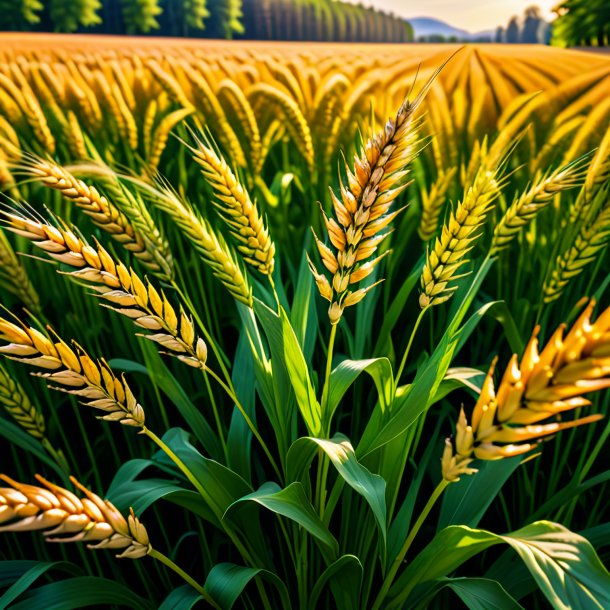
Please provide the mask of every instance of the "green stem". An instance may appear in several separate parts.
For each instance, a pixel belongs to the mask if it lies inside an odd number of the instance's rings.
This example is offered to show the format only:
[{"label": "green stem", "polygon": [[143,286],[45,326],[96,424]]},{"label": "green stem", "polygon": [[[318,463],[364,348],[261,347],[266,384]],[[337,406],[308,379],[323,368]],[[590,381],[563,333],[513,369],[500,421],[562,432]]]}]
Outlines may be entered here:
[{"label": "green stem", "polygon": [[428,305],[421,310],[416,321],[413,329],[407,346],[405,351],[397,374],[395,378],[395,386],[397,386],[402,376],[413,341],[419,326],[424,316],[430,305]]},{"label": "green stem", "polygon": [[321,403],[323,420],[324,419],[326,407],[327,406],[329,391],[329,384],[332,367],[332,363],[334,347],[338,324],[331,325],[331,331],[329,339],[327,358],[323,390]]},{"label": "green stem", "polygon": [[228,456],[227,445],[220,415],[208,376],[205,372],[209,369],[204,368],[202,371],[206,387],[208,392],[216,426],[225,462],[228,462]]},{"label": "green stem", "polygon": [[268,274],[268,277],[269,281],[277,306],[277,311],[279,315],[280,309],[280,302],[278,294],[276,288],[275,283],[273,279],[272,274]]},{"label": "green stem", "polygon": [[388,572],[373,606],[371,610],[378,610],[384,600],[405,557],[419,530],[438,499],[449,484],[449,481],[442,479],[433,492],[414,525],[399,552],[394,560],[390,569]]},{"label": "green stem", "polygon": [[216,380],[218,384],[222,387],[234,403],[244,418],[249,428],[261,446],[272,466],[277,476],[279,481],[283,480],[281,473],[267,445],[261,436],[253,422],[238,399],[233,389],[226,384],[224,382],[215,372],[207,367],[205,367],[205,371]]},{"label": "green stem", "polygon": [[151,549],[148,553],[149,556],[159,561],[172,570],[182,578],[200,594],[207,603],[218,610],[222,609],[205,590],[202,586],[201,586],[189,575],[169,558],[155,549]]}]

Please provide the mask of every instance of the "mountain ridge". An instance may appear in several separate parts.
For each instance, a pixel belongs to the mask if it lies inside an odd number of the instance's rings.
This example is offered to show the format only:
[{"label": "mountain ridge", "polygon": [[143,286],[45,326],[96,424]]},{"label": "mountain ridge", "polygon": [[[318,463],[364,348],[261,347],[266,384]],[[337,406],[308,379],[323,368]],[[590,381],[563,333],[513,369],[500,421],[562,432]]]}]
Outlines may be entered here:
[{"label": "mountain ridge", "polygon": [[419,37],[423,37],[436,35],[440,35],[446,38],[453,37],[463,40],[471,40],[478,39],[482,37],[488,37],[493,38],[494,30],[487,30],[473,33],[463,29],[455,27],[444,21],[435,18],[422,16],[423,17],[407,18],[407,20],[413,27],[415,39]]}]

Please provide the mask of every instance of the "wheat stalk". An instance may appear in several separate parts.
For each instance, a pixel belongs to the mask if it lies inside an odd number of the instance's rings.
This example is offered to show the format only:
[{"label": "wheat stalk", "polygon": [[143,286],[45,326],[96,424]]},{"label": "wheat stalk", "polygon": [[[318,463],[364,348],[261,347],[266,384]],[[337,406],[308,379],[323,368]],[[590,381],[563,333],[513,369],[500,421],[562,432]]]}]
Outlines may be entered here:
[{"label": "wheat stalk", "polygon": [[421,291],[419,302],[422,308],[440,304],[448,300],[457,288],[452,282],[461,277],[458,272],[466,262],[466,256],[473,247],[488,214],[499,192],[496,172],[489,170],[484,164],[479,170],[473,182],[444,225],[440,236],[436,238],[433,248],[427,252],[426,261],[421,278]]},{"label": "wheat stalk", "polygon": [[[132,221],[94,187],[75,177],[66,169],[49,160],[31,157],[15,167],[22,173],[37,178],[44,186],[59,191],[63,197],[75,203],[93,222],[96,226],[108,233],[127,250],[133,254],[144,266],[153,272],[163,276],[167,273],[167,247],[158,233],[149,233],[151,220],[145,222],[146,233],[142,234],[134,228]],[[139,209],[133,208],[136,216]],[[154,252],[161,249],[160,253]]]},{"label": "wheat stalk", "polygon": [[422,214],[418,229],[418,233],[422,241],[428,241],[433,237],[437,230],[440,216],[446,200],[446,194],[457,172],[457,168],[454,167],[448,170],[441,170],[436,180],[428,190],[422,192]]},{"label": "wheat stalk", "polygon": [[494,255],[507,248],[523,227],[532,222],[535,217],[549,204],[558,193],[579,186],[582,181],[582,164],[577,161],[543,175],[538,174],[529,188],[521,193],[509,207],[494,229],[490,254]]},{"label": "wheat stalk", "polygon": [[42,530],[48,542],[87,542],[90,549],[102,549],[123,550],[117,557],[122,558],[138,559],[150,553],[152,549],[146,529],[139,521],[132,510],[126,520],[110,501],[102,499],[79,483],[74,477],[70,477],[70,482],[85,496],[80,498],[68,490],[51,483],[38,474],[35,478],[43,487],[20,483],[0,473],[0,479],[11,486],[0,488],[0,525],[0,532],[18,532]]},{"label": "wheat stalk", "polygon": [[[0,340],[8,343],[0,348],[0,353],[11,359],[52,372],[35,374],[45,379],[50,387],[75,395],[82,399],[84,405],[103,411],[107,414],[100,418],[110,421],[118,421],[125,425],[143,428],[145,417],[143,409],[137,402],[125,380],[117,378],[104,360],[94,361],[78,344],[72,343],[73,349],[57,336],[57,342],[34,328],[15,324],[0,316]],[[64,387],[57,387],[51,384],[57,384]]]},{"label": "wheat stalk", "polygon": [[596,302],[592,299],[566,335],[564,324],[556,330],[543,349],[539,350],[538,340],[539,326],[535,329],[520,361],[514,354],[496,391],[493,380],[495,361],[491,365],[474,409],[470,426],[462,408],[458,421],[454,443],[448,438],[442,460],[443,479],[456,482],[461,474],[470,474],[475,471],[470,465],[473,459],[494,460],[521,454],[532,450],[544,439],[562,430],[602,419],[602,415],[597,414],[566,422],[539,423],[568,411],[591,405],[582,395],[610,387],[610,307],[601,313],[595,322],[590,319]]},{"label": "wheat stalk", "polygon": [[113,258],[101,245],[91,246],[71,231],[20,215],[4,212],[3,216],[10,230],[26,238],[54,259],[77,270],[65,273],[92,288],[109,304],[109,308],[133,320],[137,326],[153,333],[141,335],[159,344],[188,365],[197,368],[204,368],[207,356],[206,343],[196,335],[193,323],[181,307],[178,314],[163,292],[159,293],[147,280],[142,280],[135,272]]},{"label": "wheat stalk", "polygon": [[201,167],[204,176],[213,190],[215,197],[214,203],[237,245],[237,249],[244,257],[245,262],[265,275],[272,275],[274,267],[275,246],[269,235],[268,229],[255,203],[251,201],[248,191],[235,175],[226,162],[212,147],[209,143],[196,139],[197,147],[190,147],[194,159]]},{"label": "wheat stalk", "polygon": [[319,273],[310,260],[310,267],[321,295],[330,301],[329,316],[332,326],[340,321],[345,308],[358,303],[376,284],[354,291],[349,288],[368,277],[388,252],[372,258],[381,244],[391,231],[382,232],[404,208],[390,212],[393,202],[409,184],[405,179],[409,172],[406,167],[416,153],[417,131],[412,129],[413,116],[427,90],[429,83],[413,102],[406,100],[400,107],[394,120],[388,120],[384,130],[368,140],[354,161],[354,171],[345,163],[348,185],[341,184],[340,199],[331,189],[330,193],[336,219],[324,217],[329,238],[332,248],[326,245],[314,234],[318,250],[325,268],[332,274],[332,285],[325,275]]}]

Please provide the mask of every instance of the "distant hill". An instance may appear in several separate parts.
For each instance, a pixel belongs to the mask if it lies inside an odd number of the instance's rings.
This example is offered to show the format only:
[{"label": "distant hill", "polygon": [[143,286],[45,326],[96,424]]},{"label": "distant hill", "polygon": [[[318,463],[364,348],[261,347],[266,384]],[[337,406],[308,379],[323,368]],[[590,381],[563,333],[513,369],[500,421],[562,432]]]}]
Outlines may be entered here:
[{"label": "distant hill", "polygon": [[446,38],[455,37],[461,40],[473,40],[488,37],[493,38],[494,33],[492,30],[473,33],[467,31],[463,29],[457,28],[447,23],[437,19],[428,17],[419,17],[415,18],[409,18],[408,21],[413,27],[415,39],[423,36],[440,35]]}]

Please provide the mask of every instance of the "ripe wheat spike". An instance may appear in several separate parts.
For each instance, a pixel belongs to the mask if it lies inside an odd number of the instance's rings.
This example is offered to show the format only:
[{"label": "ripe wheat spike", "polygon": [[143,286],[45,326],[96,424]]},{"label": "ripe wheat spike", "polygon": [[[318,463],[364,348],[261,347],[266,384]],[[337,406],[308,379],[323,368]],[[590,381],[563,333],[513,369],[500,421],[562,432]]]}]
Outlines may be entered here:
[{"label": "ripe wheat spike", "polygon": [[418,229],[418,233],[422,241],[428,241],[433,237],[437,230],[440,216],[446,200],[446,194],[454,179],[457,173],[457,168],[454,167],[440,172],[437,179],[428,191],[422,192],[422,214]]},{"label": "ripe wheat spike", "polygon": [[131,319],[139,327],[153,333],[141,335],[157,343],[190,366],[204,369],[207,356],[207,347],[204,341],[196,335],[193,322],[182,309],[177,313],[163,292],[159,292],[148,280],[142,280],[133,269],[129,269],[121,262],[115,260],[101,245],[91,246],[71,231],[18,214],[3,212],[8,229],[26,238],[54,259],[77,270],[65,273],[87,286],[91,286],[101,298],[109,303],[109,308]]},{"label": "ripe wheat spike", "polygon": [[566,422],[539,423],[559,416],[565,412],[591,405],[582,395],[610,387],[610,307],[602,312],[593,323],[592,318],[595,301],[591,300],[569,331],[562,324],[540,351],[538,341],[539,326],[535,329],[520,361],[514,354],[496,391],[493,379],[495,360],[491,366],[484,382],[469,425],[462,408],[456,429],[455,444],[448,438],[442,462],[443,477],[448,481],[458,480],[461,474],[470,474],[475,471],[469,466],[474,458],[485,460],[495,460],[525,453],[533,449],[545,438],[565,429],[597,421],[604,416],[596,414]]},{"label": "ripe wheat spike", "polygon": [[215,196],[214,203],[236,243],[237,250],[243,255],[245,262],[265,275],[272,275],[274,267],[275,245],[271,239],[263,218],[255,203],[251,201],[248,191],[235,175],[226,162],[214,149],[212,144],[198,139],[195,147],[191,148],[194,160],[200,165],[204,176],[213,190]]},{"label": "ripe wheat spike", "polygon": [[16,296],[23,304],[28,309],[33,312],[39,311],[40,307],[40,300],[23,266],[16,255],[4,232],[0,228],[0,286],[4,288]]},{"label": "ripe wheat spike", "polygon": [[125,425],[144,428],[145,415],[125,380],[117,378],[105,361],[94,361],[82,348],[73,342],[73,349],[57,336],[57,342],[34,328],[16,324],[0,316],[0,340],[7,343],[0,347],[0,353],[11,359],[52,372],[35,373],[45,379],[49,387],[80,397],[84,405],[100,410],[106,413],[101,419],[120,422]]},{"label": "ripe wheat spike", "polygon": [[36,478],[42,487],[20,483],[1,473],[0,479],[11,487],[0,487],[0,532],[17,532],[45,530],[44,534],[47,542],[85,542],[90,549],[102,549],[123,550],[117,557],[136,559],[146,556],[152,549],[146,529],[139,521],[132,510],[126,520],[110,501],[104,500],[80,484],[74,477],[70,477],[70,482],[85,496],[80,498],[68,490],[51,483],[38,474]]},{"label": "ripe wheat spike", "polygon": [[310,267],[321,295],[330,302],[329,313],[331,324],[335,325],[340,321],[345,308],[358,303],[374,285],[354,291],[350,290],[351,285],[358,283],[370,275],[387,252],[372,258],[380,245],[391,231],[382,232],[403,209],[390,211],[394,201],[410,183],[405,180],[409,172],[406,167],[417,153],[418,132],[412,128],[414,114],[427,90],[427,86],[413,102],[406,100],[400,107],[394,120],[389,119],[383,131],[369,139],[355,158],[353,172],[345,162],[345,170],[348,181],[347,185],[341,184],[340,199],[331,189],[330,194],[336,219],[324,217],[331,246],[327,246],[315,235],[316,243],[323,264],[332,275],[332,284],[324,274],[319,273],[310,260]]}]

